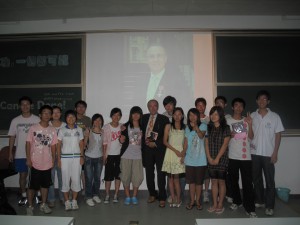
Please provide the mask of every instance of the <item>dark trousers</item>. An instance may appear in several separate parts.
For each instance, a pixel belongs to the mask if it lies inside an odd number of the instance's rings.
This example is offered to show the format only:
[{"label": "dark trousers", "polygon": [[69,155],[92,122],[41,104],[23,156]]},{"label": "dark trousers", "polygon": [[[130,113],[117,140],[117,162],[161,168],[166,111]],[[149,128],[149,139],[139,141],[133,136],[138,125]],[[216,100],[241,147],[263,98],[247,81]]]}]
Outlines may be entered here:
[{"label": "dark trousers", "polygon": [[[166,193],[166,173],[161,171],[165,153],[165,151],[159,150],[155,148],[154,149],[148,148],[147,148],[143,150],[143,163],[145,168],[146,174],[146,180],[147,186],[149,193],[150,196],[154,196],[158,198],[159,201],[165,201],[167,196]],[[157,178],[157,183],[159,191],[157,192],[155,189],[155,177],[154,170],[156,166]]]},{"label": "dark trousers", "polygon": [[[271,157],[262,156],[256,155],[252,155],[252,172],[255,194],[255,202],[261,204],[265,203],[265,207],[269,209],[274,209],[275,201],[275,168],[273,163],[271,163]],[[264,175],[266,186],[265,197],[264,194],[264,186],[262,174],[264,174]]]},{"label": "dark trousers", "polygon": [[[251,160],[239,160],[229,159],[228,171],[231,182],[232,193],[233,199],[233,203],[239,205],[243,203],[243,205],[245,209],[248,213],[253,212],[255,212],[254,197],[254,192],[252,180],[252,164]],[[241,174],[242,185],[243,193],[243,201],[242,201],[240,192],[239,181],[239,171]]]}]

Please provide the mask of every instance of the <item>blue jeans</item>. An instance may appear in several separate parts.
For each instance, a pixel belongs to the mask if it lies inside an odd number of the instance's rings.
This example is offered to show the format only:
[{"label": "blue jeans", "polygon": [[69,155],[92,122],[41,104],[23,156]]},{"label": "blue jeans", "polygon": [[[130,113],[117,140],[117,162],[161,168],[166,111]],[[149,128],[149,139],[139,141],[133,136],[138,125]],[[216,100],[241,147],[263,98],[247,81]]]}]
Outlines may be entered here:
[{"label": "blue jeans", "polygon": [[[268,157],[256,155],[252,155],[252,172],[253,180],[255,195],[255,202],[261,204],[265,203],[265,207],[270,209],[274,209],[275,201],[275,167],[273,163],[271,163],[271,157]],[[262,174],[264,174],[265,181],[266,185],[266,190],[264,190],[264,186]]]},{"label": "blue jeans", "polygon": [[100,190],[99,192],[100,186],[100,182],[103,165],[103,159],[102,157],[98,158],[91,158],[87,156],[85,156],[85,168],[84,170],[86,182],[85,193],[86,198],[88,199],[93,197],[94,196],[99,196]]},{"label": "blue jeans", "polygon": [[63,201],[64,199],[62,191],[61,193],[62,185],[62,179],[61,170],[58,166],[57,164],[57,160],[55,160],[55,162],[54,166],[51,171],[52,181],[53,181],[53,185],[49,187],[48,196],[48,201],[50,202],[54,202],[56,198],[55,197],[55,190],[54,186],[55,176],[55,171],[57,174],[58,185],[59,193],[59,199]]}]

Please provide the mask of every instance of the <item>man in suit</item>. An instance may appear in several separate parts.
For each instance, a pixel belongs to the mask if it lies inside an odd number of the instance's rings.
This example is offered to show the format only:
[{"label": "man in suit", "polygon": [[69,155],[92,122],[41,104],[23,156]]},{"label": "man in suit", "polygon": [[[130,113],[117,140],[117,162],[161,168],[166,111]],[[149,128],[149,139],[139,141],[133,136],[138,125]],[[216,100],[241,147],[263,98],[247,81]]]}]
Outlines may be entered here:
[{"label": "man in suit", "polygon": [[[142,120],[142,130],[144,135],[143,140],[142,152],[143,164],[145,168],[146,172],[146,180],[147,186],[149,193],[148,203],[152,203],[155,202],[156,198],[159,200],[159,205],[161,208],[165,207],[166,193],[166,182],[165,178],[166,174],[161,171],[166,149],[163,143],[163,138],[165,126],[169,123],[169,119],[165,116],[158,113],[158,104],[157,100],[153,99],[148,101],[147,105],[149,112],[148,114],[144,114]],[[157,175],[158,193],[155,189],[155,182],[154,165],[156,168]]]},{"label": "man in suit", "polygon": [[157,45],[151,45],[147,51],[147,63],[149,67],[150,71],[149,75],[146,79],[144,90],[146,90],[146,102],[152,99],[156,99],[158,102],[162,103],[164,98],[169,95],[175,96],[178,101],[179,105],[185,108],[187,107],[183,104],[192,99],[192,88],[188,86],[185,80],[183,75],[176,69],[170,67],[166,68],[167,59],[167,55],[165,50],[163,46]]}]

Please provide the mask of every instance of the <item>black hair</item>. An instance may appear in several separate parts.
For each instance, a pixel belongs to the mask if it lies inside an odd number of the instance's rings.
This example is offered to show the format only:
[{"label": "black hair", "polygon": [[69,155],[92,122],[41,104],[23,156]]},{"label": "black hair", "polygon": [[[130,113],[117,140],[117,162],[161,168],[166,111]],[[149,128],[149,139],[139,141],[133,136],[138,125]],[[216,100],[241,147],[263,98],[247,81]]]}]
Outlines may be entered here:
[{"label": "black hair", "polygon": [[53,111],[54,109],[58,109],[61,113],[62,111],[61,107],[60,107],[56,105],[52,106]]},{"label": "black hair", "polygon": [[[173,116],[176,111],[180,111],[182,113],[182,117],[180,123],[180,130],[184,130],[185,129],[184,118],[184,112],[182,108],[180,107],[178,107],[174,108],[173,112]],[[172,118],[171,126],[175,129],[176,129],[175,126],[175,121],[173,117]]]},{"label": "black hair", "polygon": [[190,124],[190,120],[189,116],[191,112],[192,113],[195,114],[197,117],[197,126],[199,127],[201,124],[200,116],[200,112],[195,108],[192,108],[188,111],[187,116],[187,125],[190,131],[194,130],[193,129],[191,125]]},{"label": "black hair", "polygon": [[113,115],[117,113],[120,113],[121,118],[122,116],[122,112],[120,108],[115,107],[115,108],[112,109],[110,113],[110,115],[111,119]]},{"label": "black hair", "polygon": [[47,109],[51,111],[51,116],[53,113],[53,108],[49,105],[43,105],[39,110],[39,114],[42,114],[43,110]]},{"label": "black hair", "polygon": [[226,97],[222,96],[217,96],[214,101],[216,105],[216,101],[219,100],[221,100],[225,103],[223,104],[227,104],[227,100]]},{"label": "black hair", "polygon": [[166,96],[163,101],[163,105],[165,106],[170,103],[174,105],[175,108],[177,103],[176,97],[175,99],[173,96]]},{"label": "black hair", "polygon": [[231,106],[234,107],[234,104],[237,102],[244,104],[243,105],[244,110],[246,106],[246,101],[245,103],[244,99],[240,98],[234,98],[231,103]]},{"label": "black hair", "polygon": [[79,105],[83,105],[86,109],[87,107],[87,103],[85,101],[81,100],[77,101],[75,104],[75,108],[79,107],[77,106]]},{"label": "black hair", "polygon": [[30,105],[33,103],[31,98],[27,96],[23,96],[19,99],[18,103],[19,101],[19,105],[21,105],[21,102],[23,101],[27,101],[31,104]]},{"label": "black hair", "polygon": [[132,115],[136,113],[138,113],[140,116],[139,123],[139,127],[143,126],[142,125],[142,119],[143,113],[142,109],[138,106],[133,106],[130,110],[128,124],[129,122],[129,126],[132,128],[134,127],[133,122]]},{"label": "black hair", "polygon": [[202,98],[197,98],[195,101],[195,108],[199,102],[202,102],[206,107],[207,104],[206,99],[201,97]]},{"label": "black hair", "polygon": [[65,113],[65,121],[68,121],[66,120],[68,116],[68,115],[72,115],[75,116],[76,120],[77,119],[76,112],[73,110],[67,110]]},{"label": "black hair", "polygon": [[98,113],[97,113],[93,115],[92,118],[92,123],[91,123],[93,127],[93,125],[94,121],[98,119],[99,117],[102,122],[101,127],[102,128],[104,124],[104,120],[102,115]]},{"label": "black hair", "polygon": [[[224,109],[222,107],[218,106],[213,106],[210,111],[209,113],[210,117],[214,112],[217,112],[219,116],[219,120],[220,126],[222,129],[226,129],[224,128],[228,125],[227,124],[225,117]],[[214,123],[213,123],[211,119],[210,120],[209,124],[210,124],[212,127]]]},{"label": "black hair", "polygon": [[256,100],[258,100],[258,98],[262,96],[266,96],[269,101],[271,98],[271,97],[270,93],[266,90],[261,90],[257,92],[256,96]]}]

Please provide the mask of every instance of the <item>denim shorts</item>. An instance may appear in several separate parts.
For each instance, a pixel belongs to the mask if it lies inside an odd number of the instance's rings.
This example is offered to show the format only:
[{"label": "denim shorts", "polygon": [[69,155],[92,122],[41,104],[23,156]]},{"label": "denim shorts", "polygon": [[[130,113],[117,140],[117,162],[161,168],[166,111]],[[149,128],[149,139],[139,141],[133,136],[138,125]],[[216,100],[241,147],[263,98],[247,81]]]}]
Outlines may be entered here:
[{"label": "denim shorts", "polygon": [[16,172],[23,173],[27,173],[28,171],[28,166],[26,164],[26,160],[28,159],[24,158],[18,158],[20,159],[16,159],[14,160],[15,168]]}]

